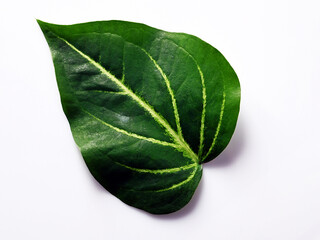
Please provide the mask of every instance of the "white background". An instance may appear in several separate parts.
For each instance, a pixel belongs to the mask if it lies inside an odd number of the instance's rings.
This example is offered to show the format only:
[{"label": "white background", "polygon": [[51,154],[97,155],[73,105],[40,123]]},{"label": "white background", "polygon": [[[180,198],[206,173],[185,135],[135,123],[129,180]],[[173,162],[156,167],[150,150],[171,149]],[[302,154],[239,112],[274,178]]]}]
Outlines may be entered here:
[{"label": "white background", "polygon": [[[71,0],[40,1],[35,0],[21,1],[2,1],[0,8],[0,210],[0,239],[54,240],[59,239],[96,240],[141,239],[266,240],[320,240],[320,126],[320,26],[319,1],[277,0],[171,1]],[[164,30],[191,33],[210,43],[222,52],[238,74],[242,89],[242,99],[238,125],[234,136],[228,147],[215,161],[205,165],[202,181],[191,203],[177,213],[161,216],[151,215],[124,204],[101,187],[89,173],[74,142],[66,119],[62,111],[49,49],[35,18],[54,23],[67,24],[97,20],[109,20],[114,19],[141,22]]]}]

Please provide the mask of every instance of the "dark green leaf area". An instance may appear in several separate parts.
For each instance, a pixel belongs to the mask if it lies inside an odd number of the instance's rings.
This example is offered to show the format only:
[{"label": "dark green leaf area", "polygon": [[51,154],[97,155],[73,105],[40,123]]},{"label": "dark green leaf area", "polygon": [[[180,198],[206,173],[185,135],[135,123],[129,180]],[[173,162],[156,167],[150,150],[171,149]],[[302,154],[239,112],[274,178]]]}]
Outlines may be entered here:
[{"label": "dark green leaf area", "polygon": [[[59,79],[64,78],[58,81],[59,85],[63,79],[64,87],[71,87],[70,92],[75,90],[78,91],[101,90],[107,91],[111,91],[116,92],[121,90],[118,85],[111,81],[104,75],[93,65],[86,59],[82,57],[79,57],[79,53],[75,51],[54,33],[49,32],[46,36],[48,42],[51,47],[52,56],[55,64],[56,73],[57,77],[59,73]],[[60,91],[61,95],[65,93],[65,91]],[[62,74],[65,76],[60,76]]]},{"label": "dark green leaf area", "polygon": [[153,170],[171,168],[178,168],[191,165],[196,163],[191,159],[183,156],[183,154],[171,146],[167,146],[160,143],[156,143],[143,139],[139,139],[133,136],[123,134],[97,121],[92,121],[92,117],[82,111],[77,116],[72,118],[78,119],[70,123],[74,138],[81,150],[87,162],[91,162],[91,159],[104,158],[112,159],[112,162],[116,162],[122,165],[127,165],[134,168],[149,169]]},{"label": "dark green leaf area", "polygon": [[75,34],[69,35],[64,38],[71,43],[78,49],[84,53],[89,56],[95,61],[100,64],[114,74],[117,78],[121,79],[123,74],[124,69],[123,62],[123,58],[125,41],[119,36],[113,34],[107,33],[101,33],[91,32],[93,33],[79,34]]},{"label": "dark green leaf area", "polygon": [[128,96],[117,93],[104,91],[89,91],[85,92],[78,92],[75,94],[81,108],[94,119],[99,121],[103,124],[109,124],[114,127],[119,128],[128,132],[140,135],[146,137],[148,137],[163,141],[171,141],[167,135],[159,125],[154,123],[154,121],[151,116],[146,113],[136,102],[132,102],[132,99]]},{"label": "dark green leaf area", "polygon": [[194,36],[182,33],[167,33],[166,37],[174,41],[191,55],[200,69],[203,75],[204,84],[206,91],[206,102],[205,121],[202,157],[200,158],[200,162],[207,162],[212,160],[222,152],[228,144],[231,138],[235,128],[238,116],[240,103],[240,85],[237,77],[234,71],[230,65],[218,50]]},{"label": "dark green leaf area", "polygon": [[[194,175],[197,174],[197,170],[198,166],[194,165],[185,166],[184,168],[156,169],[150,169],[134,168],[130,166],[122,164],[112,160],[112,158],[98,158],[95,162],[91,160],[88,165],[93,164],[91,168],[92,172],[96,173],[98,177],[108,178],[110,175],[110,179],[106,182],[111,182],[115,192],[124,190],[129,191],[136,191],[157,192],[159,193],[172,190],[176,188],[182,187],[188,184],[188,182],[193,181]],[[111,179],[116,177],[118,181],[111,181]],[[100,168],[96,168],[97,165]]]},{"label": "dark green leaf area", "polygon": [[199,133],[201,122],[201,118],[203,103],[202,89],[201,76],[195,60],[184,48],[180,46],[173,40],[164,36],[159,36],[152,44],[150,47],[150,54],[153,55],[157,63],[161,68],[170,82],[170,85],[175,96],[178,111],[180,116],[184,116],[180,120],[181,127],[184,137],[194,151],[197,152],[199,147]]},{"label": "dark green leaf area", "polygon": [[194,174],[194,177],[183,185],[172,189],[160,192],[146,191],[122,191],[119,195],[120,199],[129,199],[128,203],[139,208],[144,209],[149,212],[156,214],[160,214],[169,213],[179,210],[189,202],[201,178],[202,171],[198,168]]},{"label": "dark green leaf area", "polygon": [[62,39],[58,39],[55,43],[58,42],[59,50],[63,51],[55,51],[54,60],[65,67],[59,75],[68,81],[60,81],[59,87],[63,89],[68,88],[68,91],[61,91],[62,98],[63,95],[71,92],[74,94],[73,99],[83,111],[85,111],[92,116],[92,118],[105,123],[125,130],[129,132],[133,132],[148,137],[152,137],[161,140],[171,141],[170,139],[162,128],[158,124],[154,124],[154,121],[150,115],[134,101],[120,90],[118,86],[117,86],[105,76],[95,67],[83,58],[79,58],[79,54],[73,50],[70,46],[66,46],[60,47]]},{"label": "dark green leaf area", "polygon": [[[170,173],[140,173],[135,171],[133,172],[126,168],[116,164],[113,164],[112,161],[102,161],[106,158],[104,158],[99,161],[87,163],[92,173],[99,182],[107,189],[121,200],[128,204],[145,210],[151,213],[160,214],[169,213],[178,210],[188,203],[196,188],[201,178],[202,170],[198,167],[177,173],[168,174]],[[159,186],[163,186],[160,189]]]},{"label": "dark green leaf area", "polygon": [[49,45],[52,55],[63,108],[70,124],[73,136],[91,173],[108,191],[127,204],[155,214],[162,214],[177,211],[189,202],[201,178],[202,172],[201,163],[210,161],[221,153],[230,140],[235,128],[239,111],[240,99],[240,87],[238,79],[231,66],[219,51],[195,36],[181,33],[170,33],[141,24],[119,21],[105,21],[63,26],[38,21]]},{"label": "dark green leaf area", "polygon": [[[217,57],[214,53],[211,57],[212,61],[215,59],[215,66],[221,70],[213,77],[212,85],[207,84],[214,90],[212,90],[214,97],[209,98],[208,104],[208,108],[213,110],[207,112],[207,120],[206,122],[208,127],[206,133],[208,137],[204,139],[209,143],[208,139],[213,138],[211,145],[205,151],[206,155],[202,162],[206,162],[210,161],[219,155],[223,151],[230,141],[236,126],[238,116],[240,108],[240,85],[236,74],[233,70],[228,62],[223,59]],[[212,127],[216,126],[217,128],[211,138],[210,131],[210,126]],[[224,79],[223,84],[225,85],[222,85],[220,79]],[[219,91],[222,87],[224,91]],[[205,146],[209,146],[209,144],[205,144]]]},{"label": "dark green leaf area", "polygon": [[[178,210],[186,204],[190,199],[201,176],[201,170],[200,166],[171,147],[152,143],[148,141],[137,139],[123,134],[119,134],[111,129],[91,120],[90,116],[84,115],[76,117],[82,121],[74,121],[71,125],[75,139],[93,176],[107,189],[123,201],[131,205],[136,206],[134,199],[141,198],[137,206],[145,206],[143,209],[153,213],[165,213],[170,212],[174,209]],[[153,199],[154,203],[141,204],[147,202]],[[158,206],[153,209],[152,206]]]},{"label": "dark green leaf area", "polygon": [[163,77],[155,65],[151,58],[152,58],[147,51],[140,47],[136,45],[130,43],[126,43],[124,50],[124,83],[129,86],[135,92],[153,106],[155,110],[161,114],[168,122],[172,126],[174,130],[176,130],[176,126],[173,108],[171,104],[169,106],[168,102],[171,102],[171,98],[164,80],[163,81]]}]

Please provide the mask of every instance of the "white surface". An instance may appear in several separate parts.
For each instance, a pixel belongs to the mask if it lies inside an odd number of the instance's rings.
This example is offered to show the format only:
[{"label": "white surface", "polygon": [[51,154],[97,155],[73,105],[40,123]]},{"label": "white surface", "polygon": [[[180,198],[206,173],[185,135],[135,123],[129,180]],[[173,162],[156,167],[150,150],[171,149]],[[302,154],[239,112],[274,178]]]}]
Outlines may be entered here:
[{"label": "white surface", "polygon": [[[320,157],[319,150],[320,94],[320,26],[319,1],[276,0],[180,1],[155,1],[87,0],[15,1],[1,2],[0,13],[0,110],[0,144],[1,148],[0,185],[0,239],[7,240],[73,239],[116,240],[122,239],[145,240],[149,239],[258,240],[320,240]],[[62,110],[56,85],[53,66],[48,46],[34,18],[54,23],[67,24],[97,20],[117,19],[140,22],[165,30],[191,33],[210,43],[223,53],[237,72],[242,86],[241,112],[236,132],[226,151],[213,162],[204,166],[203,179],[191,203],[181,211],[167,216],[154,216],[125,205],[102,188],[90,175],[72,138],[68,124]]]}]

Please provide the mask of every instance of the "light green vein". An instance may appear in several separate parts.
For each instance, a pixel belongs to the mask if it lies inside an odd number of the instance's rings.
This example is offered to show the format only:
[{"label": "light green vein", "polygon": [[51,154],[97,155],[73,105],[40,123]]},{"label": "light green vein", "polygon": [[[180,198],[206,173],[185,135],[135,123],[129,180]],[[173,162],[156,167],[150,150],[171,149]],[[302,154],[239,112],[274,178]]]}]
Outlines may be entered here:
[{"label": "light green vein", "polygon": [[202,155],[203,148],[204,146],[203,141],[204,143],[204,128],[205,124],[206,106],[206,93],[205,82],[204,78],[203,73],[199,65],[197,63],[197,67],[201,78],[202,88],[203,107],[202,112],[201,120],[200,135],[200,141],[198,155],[199,159],[201,159]]},{"label": "light green vein", "polygon": [[199,149],[198,154],[198,158],[201,159],[203,149],[204,145],[203,143],[204,141],[204,130],[205,124],[206,106],[206,92],[205,81],[203,73],[201,68],[196,60],[187,50],[170,39],[165,39],[171,42],[188,55],[192,60],[196,66],[199,74],[200,76],[202,88],[202,100],[203,100],[202,104],[203,106],[201,118],[200,135]]},{"label": "light green vein", "polygon": [[[170,187],[162,189],[156,190],[153,192],[160,192],[169,191],[182,186],[186,184],[191,181],[194,177],[196,173],[198,168],[194,168],[194,169],[191,174],[190,174],[188,178],[181,182],[173,185]],[[200,167],[202,166],[200,165],[199,165]]]},{"label": "light green vein", "polygon": [[121,129],[110,124],[97,117],[89,112],[83,109],[82,110],[82,111],[90,116],[101,123],[118,132],[122,134],[128,135],[128,136],[139,139],[144,140],[157,144],[165,146],[169,146],[175,148],[177,147],[176,144],[167,142],[152,138],[150,138],[133,133],[127,131],[123,129]]},{"label": "light green vein", "polygon": [[136,168],[125,165],[118,162],[115,163],[117,164],[133,171],[141,173],[161,174],[166,173],[174,173],[190,169],[191,168],[195,167],[198,165],[195,163],[191,164],[180,167],[165,169],[160,169],[156,170],[152,169],[146,169]]},{"label": "light green vein", "polygon": [[175,119],[178,133],[181,138],[183,137],[181,128],[180,119],[177,106],[176,100],[172,89],[170,85],[170,82],[168,78],[161,67],[159,65],[155,59],[144,49],[140,47],[143,52],[148,56],[155,66],[160,73],[165,82],[167,89],[170,95],[174,112]]},{"label": "light green vein", "polygon": [[224,111],[225,105],[226,95],[224,91],[223,94],[223,98],[221,106],[219,120],[214,137],[212,144],[209,149],[209,150],[205,156],[202,161],[204,161],[212,151],[216,143],[220,130],[223,118]]},{"label": "light green vein", "polygon": [[66,40],[56,35],[59,39],[66,43],[69,47],[75,51],[84,58],[90,63],[98,69],[99,69],[101,73],[105,75],[112,81],[118,85],[122,90],[124,92],[140,105],[143,108],[154,118],[154,120],[160,124],[172,138],[176,144],[180,146],[176,150],[183,151],[185,156],[191,158],[194,162],[198,162],[198,158],[196,154],[191,150],[190,146],[186,143],[184,139],[174,131],[166,120],[158,113],[153,109],[154,108],[138,96],[128,87],[117,78],[98,63],[78,49],[73,45]]},{"label": "light green vein", "polygon": [[186,184],[192,180],[195,176],[198,169],[202,167],[202,165],[199,165],[195,164],[196,166],[192,172],[188,177],[188,178],[176,184],[174,184],[171,186],[170,187],[156,190],[140,190],[128,189],[129,191],[142,192],[162,192],[169,191],[182,186]]}]

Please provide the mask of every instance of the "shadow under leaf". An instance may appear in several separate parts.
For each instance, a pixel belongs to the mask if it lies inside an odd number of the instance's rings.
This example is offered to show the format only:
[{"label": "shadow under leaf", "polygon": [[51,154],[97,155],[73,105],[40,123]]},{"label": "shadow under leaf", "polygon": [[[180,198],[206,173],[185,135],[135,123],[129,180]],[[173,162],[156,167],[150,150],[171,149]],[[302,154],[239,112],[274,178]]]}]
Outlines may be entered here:
[{"label": "shadow under leaf", "polygon": [[239,157],[244,148],[246,143],[245,138],[245,132],[243,122],[238,122],[236,129],[230,142],[224,151],[217,157],[209,162],[204,164],[204,168],[209,168],[226,167],[234,163]]}]

